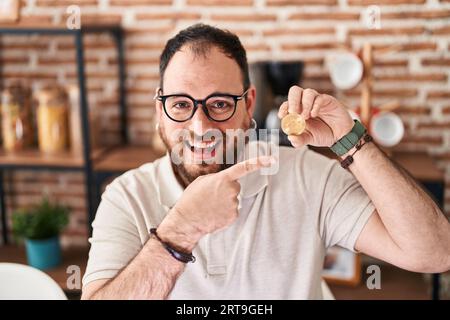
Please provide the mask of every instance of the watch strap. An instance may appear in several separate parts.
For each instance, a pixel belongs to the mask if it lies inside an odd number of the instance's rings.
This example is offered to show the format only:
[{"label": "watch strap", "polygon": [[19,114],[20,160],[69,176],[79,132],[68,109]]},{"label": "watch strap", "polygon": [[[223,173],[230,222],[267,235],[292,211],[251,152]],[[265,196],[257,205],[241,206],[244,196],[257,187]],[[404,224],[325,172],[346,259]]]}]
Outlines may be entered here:
[{"label": "watch strap", "polygon": [[341,156],[345,154],[353,148],[364,135],[367,131],[365,127],[358,120],[354,120],[354,125],[351,131],[333,144],[330,148],[333,152],[339,156]]}]

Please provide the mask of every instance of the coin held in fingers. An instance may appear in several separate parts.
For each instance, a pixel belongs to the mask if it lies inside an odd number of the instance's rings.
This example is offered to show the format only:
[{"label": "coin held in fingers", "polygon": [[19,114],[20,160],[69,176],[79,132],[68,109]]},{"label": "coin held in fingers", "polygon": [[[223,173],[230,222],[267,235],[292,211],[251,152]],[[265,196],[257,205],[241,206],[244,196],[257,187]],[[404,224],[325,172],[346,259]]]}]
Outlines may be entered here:
[{"label": "coin held in fingers", "polygon": [[305,130],[306,126],[306,122],[304,118],[300,115],[295,113],[290,113],[281,119],[281,127],[284,132],[288,135],[299,135]]}]

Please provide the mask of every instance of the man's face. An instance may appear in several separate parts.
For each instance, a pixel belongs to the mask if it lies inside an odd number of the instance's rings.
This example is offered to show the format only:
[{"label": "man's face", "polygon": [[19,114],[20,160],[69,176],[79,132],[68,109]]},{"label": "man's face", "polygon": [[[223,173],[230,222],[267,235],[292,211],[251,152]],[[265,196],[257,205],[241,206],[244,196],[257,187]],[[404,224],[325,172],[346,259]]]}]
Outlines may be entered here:
[{"label": "man's face", "polygon": [[[255,88],[251,87],[245,99],[238,101],[235,113],[230,119],[224,122],[218,122],[208,119],[200,104],[191,120],[183,122],[176,122],[168,118],[164,112],[162,103],[157,100],[156,107],[159,123],[159,133],[170,153],[175,148],[180,149],[182,162],[174,166],[176,173],[186,186],[201,175],[217,172],[226,168],[225,158],[231,147],[235,152],[235,145],[226,141],[225,131],[229,129],[240,129],[247,130],[250,126],[255,100]],[[216,47],[212,46],[205,55],[195,55],[188,46],[184,46],[172,57],[165,71],[163,82],[163,95],[178,94],[186,94],[196,99],[203,99],[215,92],[232,94],[240,96],[244,91],[241,70],[236,62],[224,54]],[[183,130],[187,134],[181,143],[178,139],[180,130]],[[220,153],[211,152],[211,145],[216,145],[215,150],[219,149],[223,150],[222,157]],[[221,132],[220,139],[214,138],[218,132]]]}]

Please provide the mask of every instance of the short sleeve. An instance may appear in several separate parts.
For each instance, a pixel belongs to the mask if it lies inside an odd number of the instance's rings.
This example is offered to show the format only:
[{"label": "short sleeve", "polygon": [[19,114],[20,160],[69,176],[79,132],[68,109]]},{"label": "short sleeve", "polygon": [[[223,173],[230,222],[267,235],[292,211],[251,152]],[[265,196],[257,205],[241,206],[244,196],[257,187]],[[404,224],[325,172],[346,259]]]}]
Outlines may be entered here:
[{"label": "short sleeve", "polygon": [[307,194],[318,214],[318,226],[320,235],[326,248],[337,245],[355,252],[355,244],[363,228],[374,211],[375,207],[363,188],[351,172],[341,167],[338,161],[330,159],[311,150],[306,150],[303,156],[303,170],[308,188]]},{"label": "short sleeve", "polygon": [[91,245],[88,262],[85,274],[83,278],[83,286],[92,281],[102,279],[109,279],[115,277],[138,253],[142,246],[138,231],[129,207],[125,198],[125,190],[117,180],[108,186],[102,196],[102,199],[97,211],[95,219],[92,225],[93,229],[93,233],[89,241]]}]

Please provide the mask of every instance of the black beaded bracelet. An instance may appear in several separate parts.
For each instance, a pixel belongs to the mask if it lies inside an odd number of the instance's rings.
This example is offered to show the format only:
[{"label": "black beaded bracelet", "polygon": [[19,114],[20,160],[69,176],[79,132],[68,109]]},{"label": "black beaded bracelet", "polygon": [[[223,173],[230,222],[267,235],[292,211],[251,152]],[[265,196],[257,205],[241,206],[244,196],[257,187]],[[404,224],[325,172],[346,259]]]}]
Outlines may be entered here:
[{"label": "black beaded bracelet", "polygon": [[362,148],[365,144],[370,142],[374,140],[373,139],[369,134],[365,134],[365,135],[363,138],[364,143],[363,144],[360,140],[358,143],[355,147],[356,149],[352,154],[348,156],[341,162],[341,166],[345,169],[346,169],[352,164],[354,160],[353,155]]},{"label": "black beaded bracelet", "polygon": [[192,262],[192,264],[196,260],[195,256],[192,255],[192,253],[184,253],[179,251],[175,249],[167,243],[162,240],[158,235],[157,232],[157,228],[152,228],[149,230],[151,234],[155,236],[155,237],[171,255],[177,260],[184,263]]}]

